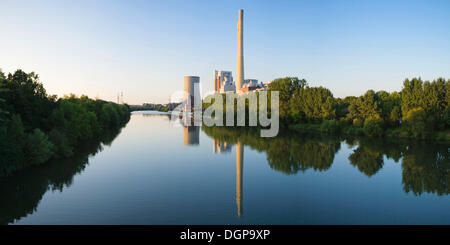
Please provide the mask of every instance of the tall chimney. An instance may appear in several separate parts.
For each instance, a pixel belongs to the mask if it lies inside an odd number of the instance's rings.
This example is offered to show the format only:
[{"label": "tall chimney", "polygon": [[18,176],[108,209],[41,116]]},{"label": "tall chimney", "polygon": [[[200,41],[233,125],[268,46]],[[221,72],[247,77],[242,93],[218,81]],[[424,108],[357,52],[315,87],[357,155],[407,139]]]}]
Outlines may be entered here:
[{"label": "tall chimney", "polygon": [[244,67],[243,46],[243,11],[241,8],[239,11],[239,17],[237,25],[237,69],[236,88],[236,92],[240,92],[239,91],[244,80]]}]

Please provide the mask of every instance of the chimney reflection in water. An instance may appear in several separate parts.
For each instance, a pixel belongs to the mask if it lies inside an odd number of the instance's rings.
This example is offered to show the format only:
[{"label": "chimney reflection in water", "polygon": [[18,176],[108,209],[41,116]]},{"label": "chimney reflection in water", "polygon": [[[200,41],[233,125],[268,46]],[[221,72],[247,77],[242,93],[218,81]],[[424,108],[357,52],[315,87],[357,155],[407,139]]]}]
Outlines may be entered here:
[{"label": "chimney reflection in water", "polygon": [[[244,154],[243,146],[239,140],[238,140],[236,144],[236,199],[237,211],[238,217],[241,217],[243,213],[242,204],[243,206],[243,152]],[[199,145],[199,136],[200,126],[184,126],[184,145]],[[230,151],[231,146],[225,142],[221,142],[215,139],[213,141],[213,149],[214,153],[224,153]]]},{"label": "chimney reflection in water", "polygon": [[238,210],[238,216],[241,217],[242,213],[242,205],[243,199],[242,201],[243,190],[242,192],[243,186],[243,177],[242,179],[243,171],[243,152],[244,154],[243,145],[239,142],[241,141],[237,141],[236,148],[236,202]]}]

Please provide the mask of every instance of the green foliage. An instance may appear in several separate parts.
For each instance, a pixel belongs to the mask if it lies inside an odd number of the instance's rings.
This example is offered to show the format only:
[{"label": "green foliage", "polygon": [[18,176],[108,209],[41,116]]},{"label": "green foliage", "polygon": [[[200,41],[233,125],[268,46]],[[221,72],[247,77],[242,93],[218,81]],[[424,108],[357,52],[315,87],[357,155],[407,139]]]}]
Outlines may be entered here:
[{"label": "green foliage", "polygon": [[409,134],[414,136],[416,138],[424,138],[426,133],[425,131],[426,127],[426,113],[424,109],[420,107],[416,108],[414,108],[409,110],[405,115],[403,118],[403,120],[405,123],[406,128]]},{"label": "green foliage", "polygon": [[173,109],[177,106],[179,105],[179,103],[161,104],[157,104],[145,103],[142,105],[130,105],[130,110],[133,111],[145,111],[149,110],[154,111],[167,112]]},{"label": "green foliage", "polygon": [[365,120],[364,125],[364,130],[365,134],[369,136],[376,137],[382,136],[384,132],[383,127],[383,122],[381,118],[373,117],[375,118],[369,118]]},{"label": "green foliage", "polygon": [[20,115],[15,114],[5,123],[0,124],[0,154],[0,176],[2,172],[3,173],[8,174],[15,170],[23,165],[25,158],[23,150],[25,142],[26,135],[24,131],[24,127]]},{"label": "green foliage", "polygon": [[450,126],[450,107],[448,107],[444,112],[443,121],[445,124],[448,129]]},{"label": "green foliage", "polygon": [[24,151],[27,157],[27,162],[38,165],[47,161],[52,157],[53,153],[54,145],[49,141],[48,136],[39,129],[35,129],[28,137],[26,142]]},{"label": "green foliage", "polygon": [[322,87],[307,87],[298,89],[290,100],[290,112],[295,122],[305,121],[308,122],[319,122],[323,119],[336,119],[336,103],[331,92],[327,89]]},{"label": "green foliage", "polygon": [[363,96],[359,97],[355,100],[352,100],[349,106],[349,113],[352,118],[357,119],[364,121],[367,119],[381,118],[381,110],[380,101],[373,90],[368,90]]},{"label": "green foliage", "polygon": [[354,126],[358,127],[362,127],[364,124],[364,120],[362,120],[364,119],[354,118],[352,122]]},{"label": "green foliage", "polygon": [[328,133],[335,133],[339,132],[340,126],[338,122],[336,120],[332,119],[333,120],[324,120],[321,125],[321,129],[320,127],[321,132]]},{"label": "green foliage", "polygon": [[437,125],[442,124],[445,128],[446,122],[446,110],[448,110],[449,104],[449,95],[450,81],[446,81],[442,78],[439,78],[431,82],[428,81],[424,82],[419,78],[415,78],[411,80],[406,79],[404,82],[404,86],[402,90],[402,108],[403,116],[405,117],[407,113],[416,108],[422,108],[427,117],[433,117],[433,119],[428,121],[429,126],[433,128]]},{"label": "green foliage", "polygon": [[49,138],[55,147],[56,148],[54,153],[56,158],[69,157],[73,155],[73,149],[67,137],[68,136],[57,129],[55,128],[50,131]]},{"label": "green foliage", "polygon": [[392,126],[398,126],[400,122],[401,116],[401,111],[399,106],[394,106],[390,114],[389,119],[390,122]]},{"label": "green foliage", "polygon": [[[307,87],[305,80],[301,86],[295,86],[291,78],[274,79],[270,86],[270,91],[280,91],[280,115],[281,125],[300,131],[310,130],[327,133],[343,132],[347,134],[364,134],[370,136],[380,136],[424,138],[440,135],[439,138],[448,138],[441,133],[448,131],[450,127],[450,81],[439,78],[431,82],[421,80],[421,78],[405,79],[401,92],[392,92],[368,90],[364,95],[358,97],[349,96],[342,99],[333,97],[332,93],[327,89],[322,87]],[[339,123],[339,130],[335,130],[329,124],[330,119]],[[309,124],[318,124],[318,127],[307,125]]]},{"label": "green foliage", "polygon": [[290,116],[290,101],[296,92],[308,85],[307,84],[306,80],[303,79],[301,80],[296,77],[286,77],[284,78],[279,78],[272,81],[269,85],[269,91],[279,91],[279,114],[281,118],[285,120],[289,120]]},{"label": "green foliage", "polygon": [[100,100],[93,100],[84,95],[79,98],[73,94],[57,100],[56,96],[48,96],[37,74],[17,70],[14,74],[9,74],[6,78],[0,69],[0,176],[10,174],[14,171],[30,165],[41,164],[52,158],[68,157],[73,155],[76,147],[107,132],[118,128],[128,121],[130,116],[130,108],[126,105],[121,105]]},{"label": "green foliage", "polygon": [[116,127],[119,122],[119,115],[112,103],[107,103],[109,104],[105,104],[102,106],[102,110],[100,116],[103,125],[107,125],[111,127]]},{"label": "green foliage", "polygon": [[1,81],[0,87],[6,90],[1,95],[6,103],[6,110],[13,114],[20,114],[23,121],[28,123],[24,124],[26,130],[32,130],[33,126],[47,129],[46,121],[48,114],[52,111],[55,106],[54,97],[47,96],[46,92],[43,86],[39,81],[38,75],[32,72],[27,74],[21,70],[17,70],[14,74],[8,74],[7,78]]},{"label": "green foliage", "polygon": [[[445,81],[442,77],[431,82],[427,81],[423,82],[420,78],[406,79],[403,84],[403,89],[399,92],[392,92],[368,90],[364,95],[358,97],[350,96],[343,98],[335,98],[329,89],[322,87],[308,87],[306,80],[292,77],[274,79],[269,85],[269,91],[279,91],[280,128],[291,128],[297,131],[312,131],[324,133],[333,133],[342,132],[346,134],[363,134],[369,136],[379,137],[384,135],[391,137],[434,138],[440,134],[439,138],[449,138],[446,133],[450,128],[450,91],[450,80]],[[423,120],[416,121],[407,113],[415,113],[416,108],[420,108],[424,111]],[[203,102],[203,108],[209,107],[213,101],[209,103]],[[248,105],[246,105],[246,112],[248,112]]]},{"label": "green foliage", "polygon": [[20,147],[22,147],[24,142],[25,136],[24,127],[21,118],[22,117],[18,114],[14,114],[11,118],[9,129],[8,131],[10,143]]}]

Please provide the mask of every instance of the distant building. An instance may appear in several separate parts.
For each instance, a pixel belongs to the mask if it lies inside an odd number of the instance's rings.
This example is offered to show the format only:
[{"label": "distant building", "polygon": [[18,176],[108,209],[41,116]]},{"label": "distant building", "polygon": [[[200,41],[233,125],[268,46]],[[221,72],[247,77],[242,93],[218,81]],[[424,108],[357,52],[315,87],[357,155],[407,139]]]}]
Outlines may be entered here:
[{"label": "distant building", "polygon": [[235,91],[235,86],[233,80],[232,72],[230,71],[219,71],[215,70],[214,73],[214,88],[215,92],[222,93],[233,91]]},{"label": "distant building", "polygon": [[241,89],[240,87],[240,92],[245,94],[251,91],[261,90],[265,90],[266,89],[263,83],[258,83],[258,80],[256,79],[245,79],[243,83]]},{"label": "distant building", "polygon": [[267,82],[264,82],[262,83],[266,91],[267,90],[269,89],[269,84],[270,86],[271,81]]},{"label": "distant building", "polygon": [[258,80],[256,79],[248,79],[244,80],[244,81],[241,87],[254,87],[258,86]]},{"label": "distant building", "polygon": [[183,100],[185,104],[184,106],[184,110],[185,112],[194,110],[194,108],[197,108],[201,106],[201,100],[199,82],[200,84],[200,78],[197,76],[185,76],[184,79],[184,88],[185,96],[186,96]]}]

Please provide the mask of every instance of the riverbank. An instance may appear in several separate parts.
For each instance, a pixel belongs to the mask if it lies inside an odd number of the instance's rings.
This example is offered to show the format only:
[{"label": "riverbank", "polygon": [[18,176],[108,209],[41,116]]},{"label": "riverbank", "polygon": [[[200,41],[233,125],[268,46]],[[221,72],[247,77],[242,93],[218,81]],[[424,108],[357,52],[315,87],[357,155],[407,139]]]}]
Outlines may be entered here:
[{"label": "riverbank", "polygon": [[175,103],[161,104],[157,104],[145,103],[142,105],[129,105],[131,111],[154,111],[165,112],[169,112],[181,103]]},{"label": "riverbank", "polygon": [[405,127],[401,127],[382,129],[377,134],[373,135],[371,129],[349,125],[336,123],[328,121],[326,121],[320,124],[306,123],[289,125],[286,127],[290,130],[301,133],[315,133],[331,135],[338,135],[340,134],[356,136],[362,136],[380,138],[387,138],[422,139],[433,140],[446,141],[450,142],[450,130],[442,131],[426,132],[422,134],[416,134],[407,128]]},{"label": "riverbank", "polygon": [[83,95],[78,97],[73,94],[58,98],[54,95],[48,95],[38,77],[35,73],[26,73],[18,69],[14,74],[10,74],[6,77],[0,71],[0,176],[8,176],[21,169],[36,165],[44,164],[53,159],[71,158],[78,149],[89,141],[101,139],[103,135],[111,131],[115,131],[123,127],[130,120],[130,108],[125,104],[118,104],[98,99],[92,99]]}]

